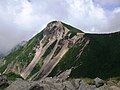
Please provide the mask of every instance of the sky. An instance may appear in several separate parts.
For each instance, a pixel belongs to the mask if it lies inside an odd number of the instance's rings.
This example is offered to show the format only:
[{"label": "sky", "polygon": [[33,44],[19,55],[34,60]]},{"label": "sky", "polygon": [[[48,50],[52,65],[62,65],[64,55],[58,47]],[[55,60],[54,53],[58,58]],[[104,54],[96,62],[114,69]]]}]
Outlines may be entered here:
[{"label": "sky", "polygon": [[85,32],[94,33],[108,33],[118,31],[120,31],[120,0],[0,0],[0,52],[6,53],[7,52],[17,44],[24,40],[28,40],[29,39],[37,33],[41,31],[46,25],[48,23],[54,20],[57,20],[62,21],[76,27],[81,30]]}]

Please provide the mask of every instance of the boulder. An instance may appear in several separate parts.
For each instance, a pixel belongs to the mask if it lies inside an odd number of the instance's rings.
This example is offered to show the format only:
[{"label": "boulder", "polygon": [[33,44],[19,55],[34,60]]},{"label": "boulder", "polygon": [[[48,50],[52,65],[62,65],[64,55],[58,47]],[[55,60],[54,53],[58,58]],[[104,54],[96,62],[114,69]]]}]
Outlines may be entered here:
[{"label": "boulder", "polygon": [[8,82],[6,76],[2,75],[0,75],[0,86],[1,86],[7,83]]},{"label": "boulder", "polygon": [[17,80],[15,81],[11,84],[11,85],[6,88],[6,90],[29,90],[30,84],[31,83],[23,80]]},{"label": "boulder", "polygon": [[97,78],[94,79],[94,83],[97,88],[104,85],[105,81],[104,83],[104,80],[101,79],[97,77]]},{"label": "boulder", "polygon": [[37,85],[31,86],[29,90],[44,90],[44,87],[39,85],[40,84],[35,84]]},{"label": "boulder", "polygon": [[71,83],[70,81],[66,81],[62,83],[64,84],[62,85],[66,85],[65,86],[63,90],[66,90],[64,89],[69,90],[75,90],[75,88]]},{"label": "boulder", "polygon": [[63,72],[59,75],[56,77],[62,80],[66,80],[69,76],[71,72],[71,69],[70,69],[68,70],[67,70]]},{"label": "boulder", "polygon": [[80,83],[80,86],[78,90],[88,90],[86,85],[82,80]]},{"label": "boulder", "polygon": [[70,81],[73,86],[74,86],[76,90],[78,90],[81,83],[81,80],[79,79],[73,79]]}]

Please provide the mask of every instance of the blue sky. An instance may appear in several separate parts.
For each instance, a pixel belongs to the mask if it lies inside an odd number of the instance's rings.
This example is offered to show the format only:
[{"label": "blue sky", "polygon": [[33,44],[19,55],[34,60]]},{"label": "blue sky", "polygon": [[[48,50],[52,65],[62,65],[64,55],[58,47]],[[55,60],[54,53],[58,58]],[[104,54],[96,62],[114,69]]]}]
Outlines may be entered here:
[{"label": "blue sky", "polygon": [[114,10],[114,8],[116,8],[120,6],[120,4],[107,4],[103,6],[104,9],[112,11],[110,10]]},{"label": "blue sky", "polygon": [[0,0],[0,43],[1,41],[0,47],[0,51],[5,52],[6,52],[9,50],[18,43],[22,41],[23,40],[27,40],[37,33],[39,32],[45,27],[47,23],[53,20],[59,20],[65,22],[74,26],[84,31],[84,32],[97,33],[108,33],[118,31],[120,31],[120,0],[28,0]]},{"label": "blue sky", "polygon": [[120,0],[105,0],[107,1],[103,0],[94,0],[92,1],[96,4],[100,4],[102,8],[104,8],[106,10],[110,10],[111,11],[118,7],[120,7]]}]

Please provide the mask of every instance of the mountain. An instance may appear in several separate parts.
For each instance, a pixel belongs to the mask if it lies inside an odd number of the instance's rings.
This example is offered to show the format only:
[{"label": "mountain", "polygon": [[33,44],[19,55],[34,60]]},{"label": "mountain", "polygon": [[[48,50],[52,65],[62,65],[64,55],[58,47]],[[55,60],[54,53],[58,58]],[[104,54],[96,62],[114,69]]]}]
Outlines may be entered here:
[{"label": "mountain", "polygon": [[19,48],[11,53],[5,57],[4,64],[0,69],[0,73],[4,74],[11,77],[12,78],[21,77],[25,79],[34,80],[43,79],[41,78],[49,77],[47,76],[52,77],[57,76],[63,72],[70,69],[71,71],[70,78],[92,78],[99,77],[105,79],[114,78],[120,77],[120,32],[118,32],[107,34],[93,34],[85,33],[82,31],[64,23],[59,21],[53,21],[48,24],[43,30]]}]

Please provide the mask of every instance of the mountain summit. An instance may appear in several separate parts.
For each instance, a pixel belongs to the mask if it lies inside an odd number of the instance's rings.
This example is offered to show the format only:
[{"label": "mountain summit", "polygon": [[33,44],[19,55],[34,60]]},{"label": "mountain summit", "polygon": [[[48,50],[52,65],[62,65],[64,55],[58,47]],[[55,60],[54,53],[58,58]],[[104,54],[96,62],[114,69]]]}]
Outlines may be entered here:
[{"label": "mountain summit", "polygon": [[1,66],[0,71],[2,74],[6,74],[7,75],[13,73],[17,75],[20,75],[22,78],[32,80],[36,80],[44,78],[50,76],[52,77],[57,76],[64,72],[64,71],[69,70],[71,71],[70,75],[71,79],[72,77],[76,78],[81,77],[86,77],[93,78],[98,77],[107,79],[107,78],[120,76],[120,54],[119,56],[120,51],[119,46],[120,48],[120,33],[118,32],[110,34],[91,34],[85,33],[71,26],[59,21],[53,21],[48,24],[41,32],[36,35],[26,43],[18,48],[18,49],[12,52],[7,56],[5,57],[4,64]]},{"label": "mountain summit", "polygon": [[44,30],[31,39],[29,42],[22,46],[17,50],[16,50],[8,55],[5,59],[6,63],[3,66],[4,69],[2,70],[4,74],[6,73],[13,72],[19,74],[25,79],[29,78],[27,77],[29,76],[33,77],[35,73],[35,77],[37,74],[39,78],[43,78],[49,75],[54,68],[68,51],[69,51],[70,48],[82,38],[84,34],[83,32],[65,24],[59,21],[54,21],[50,23],[49,23],[45,29],[44,27]]}]

